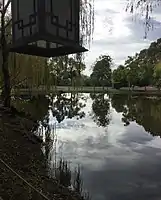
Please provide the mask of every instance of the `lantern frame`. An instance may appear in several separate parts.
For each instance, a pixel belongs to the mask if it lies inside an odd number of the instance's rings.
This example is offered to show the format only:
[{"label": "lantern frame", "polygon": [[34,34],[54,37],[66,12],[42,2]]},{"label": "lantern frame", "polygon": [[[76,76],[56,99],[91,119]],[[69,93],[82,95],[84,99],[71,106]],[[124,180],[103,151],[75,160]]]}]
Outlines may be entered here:
[{"label": "lantern frame", "polygon": [[[12,18],[12,43],[10,51],[13,52],[38,56],[49,57],[61,56],[69,54],[78,53],[88,51],[80,45],[80,30],[79,26],[80,26],[79,20],[80,6],[80,0],[64,0],[69,2],[69,19],[66,20],[66,24],[61,24],[59,18],[60,20],[60,15],[54,14],[53,7],[54,2],[59,1],[65,1],[63,0],[28,0],[32,5],[33,10],[27,16],[23,16],[25,19],[21,18],[20,13],[21,13],[20,8],[22,4],[20,6],[20,1],[28,2],[26,0],[11,0]],[[27,19],[27,23],[25,23],[26,17]],[[60,33],[64,33],[61,36]],[[60,8],[60,13],[62,12]],[[74,17],[74,22],[72,21]],[[51,30],[48,29],[51,28]]]}]

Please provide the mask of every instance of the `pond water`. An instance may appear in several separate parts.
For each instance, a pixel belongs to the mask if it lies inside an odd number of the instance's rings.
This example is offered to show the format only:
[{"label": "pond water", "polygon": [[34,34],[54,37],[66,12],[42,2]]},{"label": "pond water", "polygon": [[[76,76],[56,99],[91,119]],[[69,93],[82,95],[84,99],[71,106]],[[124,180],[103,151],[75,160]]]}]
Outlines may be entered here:
[{"label": "pond water", "polygon": [[158,97],[133,96],[121,95],[91,94],[59,94],[52,97],[48,113],[41,121],[40,126],[44,126],[45,121],[49,124],[50,130],[46,131],[46,137],[49,132],[53,134],[56,142],[44,150],[48,156],[51,165],[55,160],[55,156],[62,157],[66,160],[70,161],[70,167],[74,170],[78,163],[81,169],[81,174],[83,182],[83,188],[89,192],[92,200],[142,200],[147,199],[159,200],[161,196],[161,141],[160,137],[161,133],[161,99]]}]

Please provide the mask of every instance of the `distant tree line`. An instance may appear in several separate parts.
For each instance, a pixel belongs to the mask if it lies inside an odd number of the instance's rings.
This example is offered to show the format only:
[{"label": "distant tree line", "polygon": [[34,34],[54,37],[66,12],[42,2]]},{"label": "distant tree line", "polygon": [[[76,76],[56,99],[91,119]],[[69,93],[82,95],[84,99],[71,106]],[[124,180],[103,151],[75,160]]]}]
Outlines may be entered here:
[{"label": "distant tree line", "polygon": [[[18,54],[11,54],[9,62],[10,62],[10,70],[11,82],[12,88],[27,88],[45,86],[75,86],[73,87],[82,86],[111,86],[111,81],[112,73],[111,66],[112,60],[110,56],[101,56],[97,59],[92,68],[93,70],[90,76],[84,75],[83,71],[87,68],[84,62],[80,60],[80,61],[74,56],[65,56],[54,58],[48,59],[40,57],[33,56],[29,56]],[[1,83],[3,82],[1,77]]]},{"label": "distant tree line", "polygon": [[140,51],[141,52],[135,54],[135,56],[129,56],[125,62],[125,64],[123,65],[118,66],[118,68],[113,71],[113,82],[117,84],[118,84],[118,88],[121,87],[131,87],[138,86],[143,87],[143,85],[146,89],[146,86],[157,86],[160,90],[161,84],[161,54],[160,50],[161,46],[161,39],[159,39],[155,42],[151,43],[151,44],[148,49],[144,49]]},{"label": "distant tree line", "polygon": [[[159,90],[161,87],[161,55],[160,51],[161,43],[161,39],[159,39],[155,42],[151,43],[148,49],[144,49],[137,53],[133,56],[129,56],[125,61],[124,65],[119,65],[116,69],[112,71],[113,63],[112,58],[108,55],[103,55],[96,59],[96,60],[92,66],[92,73],[88,76],[84,74],[84,70],[87,68],[83,60],[76,58],[76,56],[65,56],[54,58],[48,59],[40,57],[32,56],[28,56],[20,54],[10,54],[9,59],[10,72],[11,80],[11,84],[12,88],[27,88],[45,86],[71,86],[75,87],[79,86],[106,87],[113,87],[117,89],[124,87],[128,87],[133,89],[136,86],[142,87],[151,86],[156,86]],[[3,79],[1,75],[0,79],[1,87],[3,87]]]}]

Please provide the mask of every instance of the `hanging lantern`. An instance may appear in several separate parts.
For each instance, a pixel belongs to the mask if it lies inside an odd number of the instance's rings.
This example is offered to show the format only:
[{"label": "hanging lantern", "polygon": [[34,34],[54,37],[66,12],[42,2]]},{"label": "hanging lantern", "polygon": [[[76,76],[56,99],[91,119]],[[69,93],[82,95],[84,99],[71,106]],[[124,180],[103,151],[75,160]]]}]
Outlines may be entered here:
[{"label": "hanging lantern", "polygon": [[88,51],[80,45],[80,38],[79,34],[80,30],[79,18],[80,4],[80,0],[11,0],[12,14],[12,41],[11,52],[15,52],[25,54],[47,57],[63,56],[64,55],[83,52]]}]

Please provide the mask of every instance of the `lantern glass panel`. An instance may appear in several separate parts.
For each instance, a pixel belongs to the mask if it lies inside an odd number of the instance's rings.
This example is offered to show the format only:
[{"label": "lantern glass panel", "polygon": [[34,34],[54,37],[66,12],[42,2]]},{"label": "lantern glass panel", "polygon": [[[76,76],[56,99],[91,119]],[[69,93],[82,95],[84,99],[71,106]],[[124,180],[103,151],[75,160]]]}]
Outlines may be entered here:
[{"label": "lantern glass panel", "polygon": [[78,40],[77,33],[79,29],[79,9],[78,7],[79,5],[77,0],[52,0],[46,0],[45,3],[45,11],[47,15],[46,20],[46,28],[47,32],[56,36],[62,38],[69,40],[73,40],[77,42],[78,43],[79,42]]},{"label": "lantern glass panel", "polygon": [[22,0],[16,0],[12,1],[12,12],[13,30],[13,36],[14,41],[19,40],[20,40],[23,38],[31,36],[37,33],[38,33],[39,28],[38,25],[38,14],[37,1],[39,0],[30,0],[26,1]]}]

